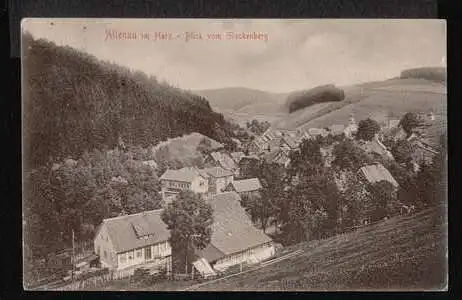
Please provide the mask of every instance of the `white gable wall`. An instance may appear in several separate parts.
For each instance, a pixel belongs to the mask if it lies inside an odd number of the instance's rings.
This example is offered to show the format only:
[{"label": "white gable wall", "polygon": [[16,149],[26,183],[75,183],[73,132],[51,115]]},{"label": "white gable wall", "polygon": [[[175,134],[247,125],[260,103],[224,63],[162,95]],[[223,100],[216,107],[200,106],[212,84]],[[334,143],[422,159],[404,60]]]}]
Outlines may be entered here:
[{"label": "white gable wall", "polygon": [[118,270],[123,269],[137,265],[153,262],[153,261],[167,257],[172,255],[171,247],[168,241],[166,241],[157,244],[135,249],[121,253],[118,253],[117,257],[118,265]]},{"label": "white gable wall", "polygon": [[207,193],[208,191],[208,180],[202,177],[203,176],[198,176],[192,181],[191,186],[191,190],[196,193]]},{"label": "white gable wall", "polygon": [[108,268],[113,269],[117,268],[117,260],[115,251],[107,230],[106,224],[103,222],[97,234],[94,239],[94,252],[100,257],[100,261],[103,266]]},{"label": "white gable wall", "polygon": [[254,264],[271,257],[275,254],[275,250],[274,246],[271,242],[269,243],[263,244],[253,248],[251,248],[239,253],[229,255],[217,261],[212,267],[217,271],[223,271],[232,266],[237,265],[243,263],[249,264]]}]

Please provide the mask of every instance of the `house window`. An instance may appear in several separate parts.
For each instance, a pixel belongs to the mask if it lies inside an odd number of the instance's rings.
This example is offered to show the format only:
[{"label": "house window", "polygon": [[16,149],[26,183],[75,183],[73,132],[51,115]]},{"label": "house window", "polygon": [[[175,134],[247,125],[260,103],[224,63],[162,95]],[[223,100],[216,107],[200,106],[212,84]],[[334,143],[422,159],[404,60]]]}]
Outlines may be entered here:
[{"label": "house window", "polygon": [[145,260],[150,260],[152,258],[151,247],[149,246],[150,247],[146,247],[145,250]]},{"label": "house window", "polygon": [[129,252],[128,254],[128,258],[129,260],[133,260],[133,252]]},{"label": "house window", "polygon": [[107,253],[105,249],[104,251],[104,257],[106,260],[107,257]]},{"label": "house window", "polygon": [[97,249],[97,255],[100,256],[100,246],[98,246]]},{"label": "house window", "polygon": [[140,249],[141,250],[137,250],[136,253],[136,257],[138,258],[142,257],[142,250]]},{"label": "house window", "polygon": [[125,254],[120,254],[120,263],[125,263],[126,261],[126,254],[124,253]]}]

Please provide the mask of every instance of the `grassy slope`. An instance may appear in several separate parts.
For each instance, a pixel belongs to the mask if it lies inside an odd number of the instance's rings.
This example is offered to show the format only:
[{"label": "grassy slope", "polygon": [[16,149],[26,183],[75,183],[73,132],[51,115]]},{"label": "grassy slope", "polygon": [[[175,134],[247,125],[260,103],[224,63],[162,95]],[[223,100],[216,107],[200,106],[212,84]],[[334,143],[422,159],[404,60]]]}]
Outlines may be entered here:
[{"label": "grassy slope", "polygon": [[417,112],[424,111],[433,110],[444,115],[446,114],[446,93],[445,86],[440,84],[425,80],[413,79],[393,79],[380,82],[373,82],[345,88],[346,98],[344,101],[338,103],[318,104],[294,113],[283,118],[274,123],[275,127],[293,129],[299,127],[324,127],[336,123],[345,124],[352,113],[358,121],[370,117],[380,121],[391,115],[392,116],[399,117],[409,111]]},{"label": "grassy slope", "polygon": [[274,121],[286,115],[283,105],[285,101],[287,94],[281,93],[273,93],[252,89],[236,87],[234,88],[210,89],[211,90],[192,91],[196,94],[205,97],[209,102],[213,109],[221,113],[227,118],[233,120],[241,125],[245,124],[248,120],[256,119],[262,121]]},{"label": "grassy slope", "polygon": [[354,232],[320,241],[314,241],[294,246],[294,250],[301,249],[305,252],[300,256],[273,264],[254,271],[199,287],[197,291],[269,291],[292,290],[403,290],[439,290],[445,288],[447,264],[447,241],[446,243],[447,222],[439,209],[431,209],[412,216],[392,218],[383,222]]},{"label": "grassy slope", "polygon": [[370,82],[344,87],[346,98],[341,102],[325,103],[317,104],[295,112],[289,115],[284,106],[287,94],[273,94],[261,91],[242,88],[231,88],[201,91],[195,93],[206,97],[214,109],[222,113],[228,118],[243,124],[248,120],[254,119],[271,122],[277,128],[294,129],[300,127],[323,127],[338,123],[346,123],[353,112],[357,120],[372,117],[379,121],[389,116],[399,117],[408,111],[426,111],[431,109],[446,116],[446,86],[440,83],[421,79],[410,78],[404,79],[394,78],[389,80]]},{"label": "grassy slope", "polygon": [[[285,100],[286,94],[271,93],[269,92],[246,88],[236,87],[230,87],[232,88],[210,89],[208,90],[192,91],[196,94],[207,98],[212,108],[219,111],[232,111],[236,112],[241,110],[247,112],[252,110],[251,106],[257,105],[259,108],[261,105],[266,106],[268,103],[271,107],[275,103],[281,103]],[[269,110],[278,110],[278,105],[277,105]]]},{"label": "grassy slope", "polygon": [[222,146],[220,143],[199,133],[193,133],[180,137],[174,138],[167,141],[161,143],[153,147],[154,156],[157,158],[157,154],[158,150],[164,146],[168,147],[170,155],[170,159],[176,159],[185,163],[187,163],[196,158],[202,155],[197,151],[197,147],[203,138],[206,138],[211,141],[212,148],[218,148]]}]

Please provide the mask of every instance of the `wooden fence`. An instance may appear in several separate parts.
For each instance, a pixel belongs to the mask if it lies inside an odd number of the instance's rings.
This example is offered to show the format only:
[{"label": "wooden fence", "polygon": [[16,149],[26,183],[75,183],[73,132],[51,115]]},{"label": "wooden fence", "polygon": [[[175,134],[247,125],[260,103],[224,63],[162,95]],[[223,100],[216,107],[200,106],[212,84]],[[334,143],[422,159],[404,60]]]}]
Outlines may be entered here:
[{"label": "wooden fence", "polygon": [[157,263],[153,265],[144,265],[134,266],[127,269],[119,270],[110,270],[104,274],[99,274],[97,275],[87,274],[92,277],[86,278],[78,278],[73,282],[62,285],[52,289],[61,290],[79,290],[84,289],[101,287],[108,283],[112,281],[130,278],[130,279],[135,275],[135,270],[139,269],[154,268],[159,271],[164,268],[168,273],[170,269],[169,264],[169,258],[161,260]]},{"label": "wooden fence", "polygon": [[66,285],[55,288],[56,290],[63,291],[79,290],[83,289],[90,288],[100,287],[107,283],[117,280],[129,278],[133,276],[135,269],[126,269],[128,270],[109,271],[108,273],[99,275],[84,279],[78,279]]}]

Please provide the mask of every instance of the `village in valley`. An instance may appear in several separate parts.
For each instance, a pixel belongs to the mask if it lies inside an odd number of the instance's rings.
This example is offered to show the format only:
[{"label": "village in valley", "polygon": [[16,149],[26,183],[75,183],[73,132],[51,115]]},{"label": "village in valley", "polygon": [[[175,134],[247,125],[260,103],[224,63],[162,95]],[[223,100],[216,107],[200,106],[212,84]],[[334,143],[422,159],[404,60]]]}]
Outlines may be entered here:
[{"label": "village in valley", "polygon": [[[76,255],[75,249],[69,249],[48,257],[63,269],[70,264],[74,267],[58,282],[78,282],[80,288],[88,287],[99,288],[91,285],[92,277],[85,274],[95,274],[97,279],[101,270],[106,270],[114,278],[126,278],[134,275],[136,270],[144,270],[153,276],[162,273],[168,278],[172,275],[172,248],[169,243],[170,235],[160,213],[184,191],[190,191],[207,200],[213,206],[213,220],[211,241],[205,248],[196,251],[190,272],[180,275],[198,279],[217,278],[234,266],[239,266],[234,272],[242,272],[243,264],[248,268],[273,259],[283,247],[280,238],[282,224],[277,223],[278,216],[262,216],[251,206],[275,205],[262,199],[271,189],[267,178],[252,177],[263,163],[278,170],[281,176],[297,166],[291,165],[291,158],[303,147],[311,143],[318,144],[324,167],[330,169],[335,162],[335,148],[345,143],[353,145],[372,160],[356,169],[338,172],[334,180],[340,192],[352,187],[347,177],[355,173],[362,188],[382,182],[390,183],[391,191],[388,206],[395,206],[391,209],[384,209],[378,220],[369,207],[363,207],[357,213],[362,217],[349,223],[351,228],[341,227],[347,231],[389,218],[394,215],[407,215],[415,212],[415,203],[402,203],[398,199],[399,184],[384,164],[396,162],[392,153],[395,149],[385,145],[395,145],[399,141],[406,141],[411,148],[407,162],[401,159],[399,165],[417,174],[422,166],[428,166],[441,149],[427,138],[424,131],[413,128],[411,132],[406,132],[400,119],[389,119],[376,128],[369,140],[357,139],[358,124],[352,115],[348,124],[335,124],[326,128],[309,128],[305,131],[268,128],[259,135],[246,128],[250,139],[243,141],[234,138],[235,151],[226,150],[224,145],[199,134],[202,138],[197,148],[201,150],[203,158],[201,164],[165,169],[159,176],[159,192],[163,208],[131,214],[123,213],[119,216],[104,219],[97,228],[92,243],[93,248],[88,251],[83,250]],[[410,114],[406,115],[420,121],[419,129],[436,122],[434,113]],[[51,172],[56,172],[65,165],[77,165],[77,161],[68,158],[62,163],[54,163]],[[151,159],[142,161],[143,165],[158,171],[162,162]],[[130,184],[121,176],[110,179],[114,184],[123,186]],[[126,149],[124,142],[120,140],[119,149]],[[336,223],[342,224],[341,212]],[[349,209],[345,207],[338,208],[344,213]],[[282,180],[280,184],[292,184]],[[278,190],[290,190],[286,186]],[[263,128],[269,124],[261,123]]]},{"label": "village in valley", "polygon": [[[382,74],[374,66],[376,56],[365,64],[349,60],[341,52],[323,58],[326,65],[337,56],[350,63],[351,73],[343,74],[336,67],[312,66],[319,62],[303,51],[324,52],[316,44],[326,37],[305,24],[267,24],[274,34],[268,40],[268,47],[295,51],[286,47],[286,26],[299,30],[299,39],[308,41],[305,50],[281,57],[263,47],[262,54],[272,58],[259,65],[257,55],[247,56],[248,44],[234,55],[234,62],[215,70],[216,64],[204,65],[208,53],[224,64],[221,52],[234,51],[232,47],[217,43],[215,48],[190,41],[187,47],[167,42],[147,54],[155,53],[149,70],[141,70],[144,60],[133,69],[118,61],[120,54],[108,50],[104,59],[81,49],[61,42],[67,31],[44,22],[29,20],[22,23],[23,121],[23,285],[25,290],[254,291],[277,291],[415,289],[444,289],[447,284],[447,220],[446,67],[419,67],[432,64],[436,59],[416,61],[413,69],[402,69],[411,63],[399,63]],[[351,48],[361,52],[368,39],[360,26],[335,23],[327,29],[338,33],[332,43],[337,43],[338,36],[350,34],[356,38],[339,39],[344,43],[365,38],[365,42]],[[182,61],[201,61],[193,69],[194,76],[186,80],[189,71],[170,77],[165,74],[178,67],[185,51],[198,51]],[[435,39],[441,36],[439,24],[412,25],[415,30],[434,28]],[[279,83],[281,93],[247,88],[247,83],[270,88]],[[101,23],[85,21],[85,25],[99,33]],[[329,80],[349,83],[343,86],[316,84]],[[207,89],[188,90],[179,86],[186,83]],[[195,75],[207,68],[212,71],[198,81]],[[397,45],[396,62],[407,48]],[[390,34],[402,33],[399,26],[391,24]],[[176,21],[188,28],[199,23]],[[138,46],[137,55],[153,46]],[[255,82],[243,78],[255,72]],[[105,43],[128,42],[110,38]],[[254,59],[257,67],[245,68]],[[219,22],[202,26],[223,26]],[[119,49],[126,46],[111,46],[106,49]],[[377,26],[375,36],[385,27]],[[365,66],[362,74],[356,66]],[[221,88],[232,83],[237,87]],[[91,49],[94,43],[84,41]]]}]

